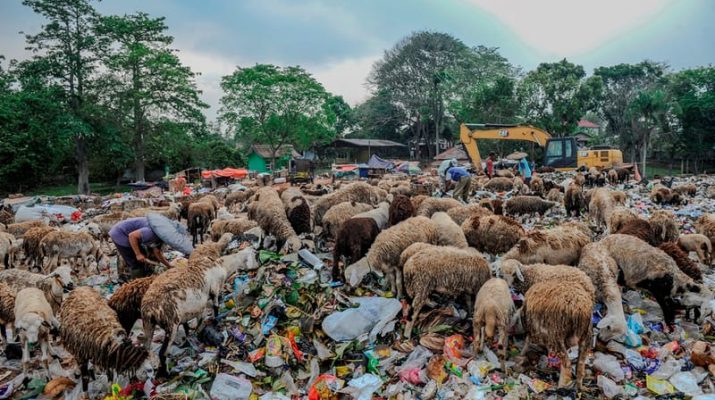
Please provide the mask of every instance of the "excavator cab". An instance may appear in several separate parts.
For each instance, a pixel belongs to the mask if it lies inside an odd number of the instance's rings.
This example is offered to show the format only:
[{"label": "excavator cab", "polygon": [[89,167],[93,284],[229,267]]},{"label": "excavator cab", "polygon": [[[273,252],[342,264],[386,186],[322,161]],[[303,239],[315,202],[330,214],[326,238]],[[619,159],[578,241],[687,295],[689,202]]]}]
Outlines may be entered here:
[{"label": "excavator cab", "polygon": [[551,167],[557,169],[567,168],[572,169],[577,168],[578,156],[578,151],[576,142],[573,137],[562,137],[558,138],[551,138],[547,140],[544,153],[543,166]]}]

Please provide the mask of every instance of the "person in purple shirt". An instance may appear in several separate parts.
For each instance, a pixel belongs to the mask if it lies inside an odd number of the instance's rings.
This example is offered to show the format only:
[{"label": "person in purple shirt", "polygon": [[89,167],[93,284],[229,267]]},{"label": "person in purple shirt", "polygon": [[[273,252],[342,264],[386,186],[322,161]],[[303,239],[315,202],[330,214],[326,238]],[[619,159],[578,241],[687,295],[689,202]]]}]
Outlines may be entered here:
[{"label": "person in purple shirt", "polygon": [[468,200],[468,196],[470,192],[471,184],[471,176],[468,171],[464,168],[460,167],[450,167],[447,172],[447,177],[449,181],[455,185],[452,197],[456,199],[466,203]]},{"label": "person in purple shirt", "polygon": [[122,257],[130,271],[118,271],[121,279],[126,280],[147,276],[151,273],[150,269],[146,268],[145,261],[150,249],[155,258],[170,269],[171,265],[166,259],[161,250],[162,242],[150,227],[147,218],[143,217],[132,218],[121,221],[112,227],[109,234],[117,249],[118,254]]}]

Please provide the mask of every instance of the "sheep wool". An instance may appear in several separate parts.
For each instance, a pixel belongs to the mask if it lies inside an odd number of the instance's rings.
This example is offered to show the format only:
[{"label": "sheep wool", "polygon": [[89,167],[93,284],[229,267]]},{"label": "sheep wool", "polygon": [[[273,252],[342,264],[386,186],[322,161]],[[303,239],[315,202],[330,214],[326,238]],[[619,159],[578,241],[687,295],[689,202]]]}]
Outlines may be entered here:
[{"label": "sheep wool", "polygon": [[537,196],[515,196],[508,200],[505,205],[505,209],[506,215],[512,216],[529,215],[538,214],[542,216],[550,209],[556,205],[557,203],[544,200]]},{"label": "sheep wool", "polygon": [[614,233],[628,235],[636,237],[652,246],[656,246],[658,242],[656,239],[655,234],[651,225],[649,222],[640,218],[634,218],[636,219],[631,219],[621,225],[618,230],[614,231]]},{"label": "sheep wool", "polygon": [[61,266],[54,271],[47,275],[33,273],[25,270],[13,269],[0,271],[0,282],[6,283],[15,293],[25,288],[32,287],[37,287],[43,291],[47,300],[53,308],[53,312],[58,312],[63,299],[63,295],[65,288],[70,289],[74,287],[73,276],[72,269],[68,266]]},{"label": "sheep wool", "polygon": [[334,246],[333,263],[333,279],[338,280],[342,276],[343,272],[339,265],[342,257],[346,258],[346,265],[356,262],[364,257],[374,242],[380,231],[374,219],[353,217],[345,221],[338,232]]},{"label": "sheep wool", "polygon": [[491,276],[491,271],[488,263],[480,253],[473,249],[458,249],[451,247],[433,247],[424,249],[411,256],[404,264],[404,280],[405,292],[412,300],[412,317],[405,327],[405,335],[409,338],[411,330],[430,294],[439,293],[455,297],[464,296],[470,310],[473,296],[478,292],[480,288]]},{"label": "sheep wool", "polygon": [[437,244],[444,246],[453,246],[459,248],[465,248],[469,247],[463,231],[459,225],[453,221],[447,213],[443,212],[437,212],[432,215],[431,219],[437,228],[438,236],[438,240]]},{"label": "sheep wool", "polygon": [[301,242],[287,218],[282,202],[276,190],[271,187],[261,187],[252,198],[251,202],[248,207],[248,218],[256,221],[262,229],[269,233],[274,235],[279,241],[284,242],[283,252],[288,253],[299,250],[301,246]]},{"label": "sheep wool", "polygon": [[516,221],[509,217],[498,215],[492,215],[483,217],[473,216],[465,220],[461,226],[469,245],[481,251],[494,255],[503,253],[507,251],[517,243],[526,233],[523,227]]},{"label": "sheep wool", "polygon": [[575,183],[571,183],[566,190],[563,202],[567,215],[571,215],[580,216],[581,209],[585,208],[585,201],[582,186]]},{"label": "sheep wool", "polygon": [[322,197],[315,204],[313,217],[316,225],[321,225],[324,215],[330,208],[340,203],[347,202],[365,203],[375,205],[386,199],[387,195],[386,191],[370,185],[364,182],[358,182],[344,186],[339,190]]},{"label": "sheep wool", "polygon": [[388,224],[389,214],[389,210],[390,204],[387,202],[382,202],[378,204],[377,208],[357,214],[353,218],[370,218],[374,220],[378,228],[381,230],[386,228]]},{"label": "sheep wool", "polygon": [[524,264],[531,264],[542,263],[554,265],[573,265],[578,262],[581,250],[590,240],[588,228],[579,223],[567,223],[548,230],[538,230],[530,232],[524,237],[520,239],[518,243],[503,256],[503,260],[515,259]]},{"label": "sheep wool", "polygon": [[588,203],[589,216],[592,222],[598,227],[604,227],[608,230],[608,223],[610,219],[610,216],[615,206],[615,202],[608,189],[602,188],[593,189],[590,200]]},{"label": "sheep wool", "polygon": [[711,246],[715,246],[715,214],[704,214],[696,220],[695,224],[696,232],[705,236],[711,241]]},{"label": "sheep wool", "polygon": [[290,187],[281,192],[281,199],[284,205],[286,214],[291,225],[297,234],[310,233],[312,229],[311,224],[310,206],[300,189],[292,187]]},{"label": "sheep wool", "polygon": [[688,195],[691,196],[695,196],[695,195],[697,191],[697,187],[695,184],[691,183],[684,183],[686,184],[681,184],[674,187],[673,190],[682,196]]},{"label": "sheep wool", "polygon": [[27,221],[25,222],[15,223],[7,225],[5,231],[13,236],[18,239],[23,238],[25,233],[30,229],[36,227],[40,227],[48,225],[41,221]]},{"label": "sheep wool", "polygon": [[34,266],[41,270],[42,264],[42,256],[40,252],[40,243],[45,236],[51,232],[55,231],[55,228],[47,226],[30,228],[25,234],[22,246],[23,246],[23,252],[25,255],[27,264],[31,267]]},{"label": "sheep wool", "polygon": [[503,201],[497,197],[493,199],[484,199],[480,200],[479,204],[483,207],[489,210],[496,215],[503,215]]},{"label": "sheep wool", "polygon": [[59,264],[59,259],[63,258],[67,259],[75,257],[79,260],[80,268],[86,268],[88,264],[87,257],[93,255],[97,263],[102,259],[104,255],[99,245],[89,233],[85,232],[78,232],[54,231],[46,234],[40,242],[40,252],[43,257],[49,257],[48,270],[52,272]]},{"label": "sheep wool", "polygon": [[512,288],[518,292],[525,293],[532,286],[537,283],[550,280],[561,282],[571,282],[582,286],[587,289],[591,288],[590,295],[594,300],[596,295],[593,289],[591,280],[584,272],[574,267],[563,265],[558,265],[536,264],[525,265],[516,260],[511,259],[502,261],[497,268],[497,276],[501,276],[509,285]]},{"label": "sheep wool", "polygon": [[[580,391],[585,373],[585,362],[591,343],[592,328],[591,323],[591,316],[594,305],[593,298],[589,295],[589,291],[593,291],[593,287],[587,288],[580,285],[572,285],[557,281],[544,281],[534,285],[526,292],[523,308],[525,310],[523,315],[524,327],[527,333],[524,345],[524,351],[532,344],[542,345],[550,352],[555,352],[561,360],[561,368],[558,385],[563,388],[571,382],[571,362],[567,353],[568,349],[574,344],[578,344],[579,349],[576,370],[576,386]],[[576,339],[577,343],[572,343],[572,339]]]},{"label": "sheep wool", "polygon": [[511,178],[507,177],[501,177],[497,176],[489,180],[484,186],[484,190],[495,192],[507,192],[512,190],[514,184],[513,179],[513,175]]},{"label": "sheep wool", "polygon": [[455,199],[451,198],[438,198],[430,197],[425,199],[424,199],[416,210],[416,215],[419,216],[431,217],[434,213],[439,212],[445,212],[452,208],[461,207],[462,203]]},{"label": "sheep wool", "polygon": [[649,221],[658,244],[665,242],[673,242],[677,240],[679,234],[679,230],[672,212],[664,210],[659,210],[654,212]]},{"label": "sheep wool", "polygon": [[551,189],[550,189],[546,196],[546,200],[549,201],[557,203],[562,203],[563,199],[563,195],[561,191],[557,188],[553,188]]},{"label": "sheep wool", "polygon": [[475,354],[482,349],[484,340],[494,338],[499,332],[499,342],[502,346],[501,361],[501,369],[506,372],[505,362],[507,357],[508,331],[511,320],[515,310],[515,306],[508,285],[504,280],[497,278],[491,278],[482,285],[477,294],[474,307],[473,320],[473,334],[474,338],[473,347]]},{"label": "sheep wool", "polygon": [[141,318],[141,306],[144,295],[153,281],[155,280],[156,276],[150,276],[148,277],[135,279],[121,286],[112,296],[108,302],[109,307],[115,311],[119,322],[124,330],[129,333],[137,320]]},{"label": "sheep wool", "polygon": [[632,220],[638,219],[637,215],[632,209],[621,206],[617,206],[619,207],[615,207],[609,219],[609,226],[610,232],[616,232],[620,230],[625,224]]},{"label": "sheep wool", "polygon": [[372,210],[371,204],[351,202],[343,202],[331,207],[325,214],[322,221],[322,226],[328,237],[335,237],[340,228],[344,222],[360,213]]},{"label": "sheep wool", "polygon": [[388,211],[388,226],[393,226],[397,224],[402,221],[414,216],[415,209],[409,197],[404,195],[398,194],[394,196]]},{"label": "sheep wool", "polygon": [[709,238],[701,234],[686,234],[684,235],[680,235],[677,241],[678,246],[686,252],[696,252],[700,262],[710,266],[712,262],[712,244]]},{"label": "sheep wool", "polygon": [[694,281],[702,283],[703,281],[703,277],[702,272],[693,260],[691,260],[685,252],[676,244],[672,242],[664,242],[657,247],[670,256],[681,271],[693,279]]},{"label": "sheep wool", "polygon": [[122,373],[126,371],[136,371],[148,357],[148,351],[141,347],[133,345],[126,332],[119,323],[116,313],[109,307],[99,293],[89,287],[79,287],[71,292],[63,304],[60,316],[61,325],[60,333],[65,349],[73,355],[82,372],[83,390],[87,390],[88,380],[88,364],[91,360],[93,366]]},{"label": "sheep wool", "polygon": [[41,359],[49,376],[49,327],[59,327],[59,324],[55,318],[51,306],[47,301],[42,290],[32,287],[20,290],[16,295],[14,312],[15,316],[15,327],[20,338],[23,350],[23,372],[27,373],[27,368],[30,362],[29,347],[30,344],[39,344],[41,349],[42,355]]},{"label": "sheep wool", "polygon": [[0,338],[6,343],[10,342],[14,339],[13,326],[15,319],[15,315],[14,311],[15,305],[15,290],[14,290],[4,282],[0,282]]},{"label": "sheep wool", "polygon": [[447,211],[447,215],[451,217],[454,222],[460,226],[461,226],[466,219],[472,216],[485,216],[492,215],[493,212],[479,204],[471,204],[463,206],[452,208]]},{"label": "sheep wool", "polygon": [[249,230],[258,226],[258,223],[252,220],[242,217],[226,220],[215,220],[211,225],[211,240],[218,241],[223,234],[227,233],[231,233],[234,235],[240,235]]}]

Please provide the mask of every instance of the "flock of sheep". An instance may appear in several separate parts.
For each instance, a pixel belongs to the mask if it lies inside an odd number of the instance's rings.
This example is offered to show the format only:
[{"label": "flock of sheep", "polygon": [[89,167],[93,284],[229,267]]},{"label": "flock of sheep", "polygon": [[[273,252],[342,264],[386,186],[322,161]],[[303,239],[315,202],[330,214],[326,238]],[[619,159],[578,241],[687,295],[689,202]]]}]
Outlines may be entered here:
[{"label": "flock of sheep", "polygon": [[[31,366],[30,344],[40,343],[43,366],[48,369],[50,343],[57,334],[63,347],[75,357],[86,390],[90,367],[118,373],[128,372],[138,376],[158,366],[159,375],[168,376],[167,353],[180,327],[189,333],[191,321],[197,319],[200,325],[210,307],[217,316],[227,279],[238,271],[258,268],[256,249],[226,251],[233,237],[250,234],[273,239],[284,254],[325,244],[333,248],[332,277],[358,287],[369,272],[384,276],[384,284],[396,297],[409,299],[411,314],[402,334],[409,339],[424,308],[447,295],[463,305],[472,317],[475,352],[490,340],[498,339],[503,370],[507,356],[508,333],[520,326],[526,337],[522,356],[535,344],[557,354],[561,361],[560,387],[572,382],[568,348],[579,345],[575,384],[581,388],[593,333],[592,315],[596,301],[605,304],[608,313],[597,325],[598,338],[606,342],[626,334],[626,321],[620,288],[648,291],[662,308],[666,330],[674,324],[677,311],[683,309],[710,316],[712,293],[703,283],[703,271],[712,262],[712,243],[715,238],[715,214],[705,214],[694,223],[698,233],[684,235],[669,205],[681,205],[699,190],[710,196],[709,189],[691,182],[654,185],[649,198],[661,208],[645,219],[628,207],[637,189],[618,191],[630,178],[625,170],[591,171],[567,175],[546,173],[534,177],[529,185],[505,172],[491,179],[475,175],[472,187],[476,189],[471,203],[429,196],[437,180],[430,176],[421,176],[419,185],[400,175],[364,182],[275,188],[261,182],[235,193],[218,192],[181,198],[162,206],[112,212],[94,216],[76,226],[51,227],[40,221],[0,224],[0,256],[7,269],[0,271],[0,323],[5,343],[19,339],[23,349],[23,368]],[[173,219],[186,220],[196,247],[186,265],[125,283],[106,301],[95,289],[77,285],[78,276],[109,272],[107,233],[116,221],[157,211]],[[547,213],[562,221],[557,226],[526,229]],[[156,326],[166,332],[157,358],[150,347]],[[138,319],[143,323],[142,347],[133,344],[130,333]],[[511,292],[523,293],[523,304],[517,310]]]}]

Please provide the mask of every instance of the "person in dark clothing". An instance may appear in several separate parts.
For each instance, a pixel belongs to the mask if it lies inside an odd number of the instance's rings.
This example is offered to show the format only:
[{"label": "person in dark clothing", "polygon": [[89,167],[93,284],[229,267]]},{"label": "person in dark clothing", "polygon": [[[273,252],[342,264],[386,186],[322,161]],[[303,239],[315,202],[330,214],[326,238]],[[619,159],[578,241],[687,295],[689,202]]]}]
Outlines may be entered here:
[{"label": "person in dark clothing", "polygon": [[120,222],[113,226],[109,233],[118,253],[124,261],[128,271],[118,271],[121,279],[126,280],[147,276],[152,272],[147,267],[146,262],[147,256],[150,251],[155,258],[164,265],[170,268],[171,264],[166,260],[161,249],[162,242],[150,227],[147,218],[143,217],[131,218]]}]

